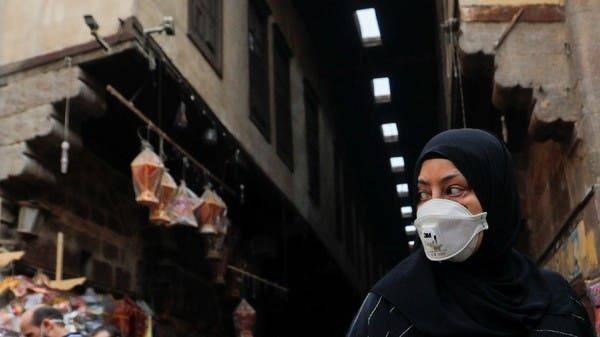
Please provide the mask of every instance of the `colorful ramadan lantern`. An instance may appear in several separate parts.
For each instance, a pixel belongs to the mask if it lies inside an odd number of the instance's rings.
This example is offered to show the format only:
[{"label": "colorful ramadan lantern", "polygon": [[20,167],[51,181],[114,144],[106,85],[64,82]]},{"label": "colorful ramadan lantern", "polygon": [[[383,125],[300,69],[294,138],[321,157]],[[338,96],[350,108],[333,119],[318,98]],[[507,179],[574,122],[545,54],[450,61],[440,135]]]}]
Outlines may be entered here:
[{"label": "colorful ramadan lantern", "polygon": [[207,187],[201,197],[202,203],[195,213],[198,220],[201,225],[201,229],[200,230],[201,234],[212,235],[216,235],[218,232],[217,227],[217,222],[221,216],[223,216],[227,208],[227,206],[218,194],[209,188]]},{"label": "colorful ramadan lantern", "polygon": [[237,337],[253,337],[252,329],[256,321],[256,312],[254,308],[243,298],[240,303],[237,307],[234,312],[234,324],[237,331]]},{"label": "colorful ramadan lantern", "polygon": [[195,213],[201,204],[201,199],[192,191],[187,187],[185,181],[182,180],[180,185],[177,190],[173,199],[168,208],[167,212],[171,220],[170,225],[181,225],[194,227],[198,228],[198,224]]},{"label": "colorful ramadan lantern", "polygon": [[152,150],[152,146],[146,141],[142,141],[142,152],[135,158],[131,164],[132,175],[136,199],[138,203],[148,207],[153,207],[159,205],[159,200],[157,196],[158,191],[165,168],[159,156]]},{"label": "colorful ramadan lantern", "polygon": [[177,189],[177,185],[172,177],[169,173],[165,171],[162,177],[161,182],[159,188],[159,204],[151,209],[150,216],[150,221],[158,225],[169,224],[172,220],[167,211],[168,208],[175,196],[175,193]]}]

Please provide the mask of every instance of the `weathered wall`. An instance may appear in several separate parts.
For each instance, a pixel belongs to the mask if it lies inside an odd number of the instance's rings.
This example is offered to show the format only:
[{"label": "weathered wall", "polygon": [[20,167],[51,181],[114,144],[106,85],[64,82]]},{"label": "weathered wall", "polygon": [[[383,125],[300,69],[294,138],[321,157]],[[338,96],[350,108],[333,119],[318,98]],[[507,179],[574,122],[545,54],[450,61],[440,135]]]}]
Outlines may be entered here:
[{"label": "weathered wall", "polygon": [[[524,124],[508,130],[508,138],[519,135],[519,128],[526,130],[524,145],[519,150],[516,162],[522,187],[523,208],[528,230],[528,253],[542,264],[559,271],[571,281],[580,276],[586,279],[597,276],[600,270],[597,259],[599,246],[600,217],[596,188],[600,174],[600,135],[600,104],[598,86],[600,44],[597,39],[600,30],[595,23],[600,19],[600,4],[596,1],[525,1],[503,2],[462,0],[460,6],[499,5],[532,5],[524,22],[518,22],[509,30],[505,40],[498,46],[494,46],[509,26],[507,21],[494,22],[488,18],[480,22],[462,22],[461,49],[467,54],[481,53],[493,56],[495,66],[493,103],[508,119],[514,113],[525,114]],[[544,8],[534,5],[552,5],[562,15],[545,16]],[[524,99],[526,90],[531,90],[532,99]]]},{"label": "weathered wall", "polygon": [[89,28],[84,24],[83,15],[88,14],[93,14],[100,27],[99,34],[104,36],[116,33],[119,27],[118,18],[124,19],[130,16],[133,10],[134,0],[81,1],[75,0],[45,1],[29,0],[6,0],[0,2],[0,32],[0,66],[25,60],[39,55],[57,51],[67,47],[87,42],[92,39]]}]

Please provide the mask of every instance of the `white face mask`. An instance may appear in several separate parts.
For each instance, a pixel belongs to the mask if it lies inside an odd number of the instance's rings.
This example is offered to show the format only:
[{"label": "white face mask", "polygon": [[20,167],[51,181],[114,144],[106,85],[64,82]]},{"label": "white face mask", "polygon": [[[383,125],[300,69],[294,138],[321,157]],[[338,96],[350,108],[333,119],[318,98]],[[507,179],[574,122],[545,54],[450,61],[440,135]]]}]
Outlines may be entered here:
[{"label": "white face mask", "polygon": [[417,211],[417,218],[414,223],[424,247],[425,254],[431,261],[442,261],[447,260],[455,262],[463,262],[475,252],[483,235],[483,231],[488,229],[488,225],[486,221],[486,212],[475,215],[471,214],[465,207],[458,203],[447,199],[431,199],[420,206]]}]

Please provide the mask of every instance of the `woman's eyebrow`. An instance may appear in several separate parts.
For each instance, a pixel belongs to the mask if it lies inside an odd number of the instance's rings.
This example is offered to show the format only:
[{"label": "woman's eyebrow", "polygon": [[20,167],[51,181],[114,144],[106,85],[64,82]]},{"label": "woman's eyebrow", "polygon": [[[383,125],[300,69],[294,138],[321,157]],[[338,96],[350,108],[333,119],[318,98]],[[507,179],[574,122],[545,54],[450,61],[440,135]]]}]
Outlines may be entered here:
[{"label": "woman's eyebrow", "polygon": [[461,176],[461,174],[457,172],[456,173],[452,173],[445,176],[439,181],[443,182],[447,182],[447,181],[457,177]]},{"label": "woman's eyebrow", "polygon": [[430,185],[427,181],[421,178],[418,178],[417,183],[418,184],[426,185]]}]

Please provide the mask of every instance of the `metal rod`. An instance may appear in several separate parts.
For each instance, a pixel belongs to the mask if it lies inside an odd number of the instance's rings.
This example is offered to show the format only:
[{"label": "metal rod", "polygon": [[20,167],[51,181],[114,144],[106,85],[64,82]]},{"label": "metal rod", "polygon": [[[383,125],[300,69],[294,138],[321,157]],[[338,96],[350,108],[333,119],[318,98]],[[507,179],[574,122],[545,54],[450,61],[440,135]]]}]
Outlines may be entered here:
[{"label": "metal rod", "polygon": [[284,292],[288,292],[290,290],[289,289],[278,284],[265,279],[261,277],[239,268],[232,265],[228,265],[227,268],[243,275],[254,279],[260,282]]},{"label": "metal rod", "polygon": [[513,17],[511,21],[508,25],[504,30],[494,45],[494,50],[497,50],[504,41],[508,35],[512,30],[524,11],[524,8],[521,8]]},{"label": "metal rod", "polygon": [[162,130],[151,121],[146,115],[136,108],[134,104],[126,99],[120,92],[110,85],[106,85],[106,90],[124,105],[139,118],[148,125],[148,127],[158,134],[161,138],[170,143],[176,150],[189,159],[192,163],[215,181],[227,191],[233,195],[237,194],[234,189],[230,187],[223,181],[212,173],[203,165],[184,149]]}]

